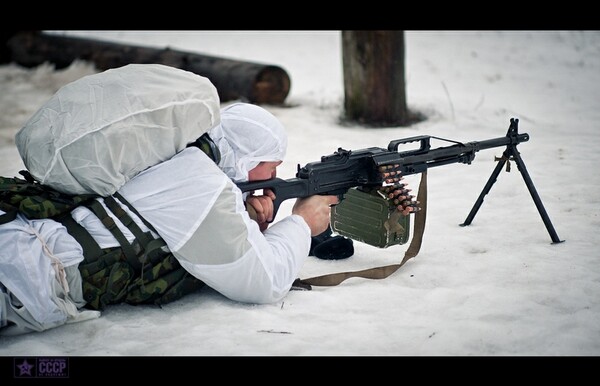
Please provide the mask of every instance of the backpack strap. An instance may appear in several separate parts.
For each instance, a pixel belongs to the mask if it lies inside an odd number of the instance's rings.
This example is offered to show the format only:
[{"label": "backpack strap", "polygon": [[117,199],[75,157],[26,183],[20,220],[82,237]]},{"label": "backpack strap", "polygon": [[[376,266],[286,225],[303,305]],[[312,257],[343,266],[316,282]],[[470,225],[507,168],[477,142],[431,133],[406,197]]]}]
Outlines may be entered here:
[{"label": "backpack strap", "polygon": [[131,218],[112,196],[104,197],[104,202],[111,211],[134,235],[143,248],[152,240],[152,237],[148,234],[142,231],[132,218]]},{"label": "backpack strap", "polygon": [[122,249],[128,263],[136,270],[141,270],[141,264],[137,257],[136,251],[132,244],[129,243],[127,239],[120,230],[112,218],[107,213],[99,201],[93,200],[90,202],[85,204],[101,221],[104,225],[118,241]]},{"label": "backpack strap", "polygon": [[154,232],[158,234],[158,233],[152,225],[138,212],[136,208],[123,197],[120,193],[116,192],[115,191],[114,195],[117,199],[128,207],[132,212],[136,214],[147,227]]},{"label": "backpack strap", "polygon": [[0,225],[13,221],[16,218],[18,211],[15,207],[11,206],[11,205],[0,202],[0,210],[1,210],[5,212],[4,214],[0,214]]},{"label": "backpack strap", "polygon": [[221,155],[220,151],[218,147],[210,137],[208,133],[205,133],[195,141],[187,145],[187,147],[193,146],[197,147],[201,150],[208,156],[218,165],[221,159]]},{"label": "backpack strap", "polygon": [[417,255],[420,249],[425,226],[427,203],[427,169],[421,175],[417,199],[421,204],[421,210],[415,214],[414,224],[414,234],[410,244],[406,251],[403,259],[399,264],[395,264],[372,268],[359,271],[352,271],[329,274],[305,279],[298,279],[293,283],[292,288],[310,290],[312,285],[319,286],[334,286],[339,284],[349,278],[354,277],[360,277],[368,279],[381,279],[386,278],[395,272],[409,260]]},{"label": "backpack strap", "polygon": [[98,258],[104,254],[103,250],[87,230],[73,219],[70,213],[68,213],[55,219],[65,226],[70,235],[74,237],[78,243],[82,246],[85,259],[86,262],[94,262],[98,260]]},{"label": "backpack strap", "polygon": [[[160,249],[166,246],[166,242],[161,238],[156,239],[148,232],[143,232],[131,217],[123,209],[112,196],[110,196],[105,198],[105,202],[109,208],[119,219],[134,235],[144,251],[142,258],[142,264],[149,260],[152,261],[154,257],[160,254]],[[114,196],[140,218],[143,223],[151,230],[158,234],[152,225],[119,193],[115,193]]]}]

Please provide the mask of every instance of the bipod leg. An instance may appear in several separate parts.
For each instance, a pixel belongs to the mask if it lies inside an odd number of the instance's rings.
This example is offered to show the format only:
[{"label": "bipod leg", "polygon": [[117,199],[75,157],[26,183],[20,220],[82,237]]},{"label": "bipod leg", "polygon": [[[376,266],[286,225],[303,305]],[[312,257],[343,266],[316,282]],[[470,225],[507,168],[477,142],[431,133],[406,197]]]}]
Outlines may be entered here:
[{"label": "bipod leg", "polygon": [[564,240],[560,240],[538,194],[536,189],[523,161],[515,145],[508,145],[497,165],[466,219],[460,226],[465,226],[470,225],[483,202],[485,195],[487,195],[496,181],[499,174],[506,162],[515,161],[517,167],[521,174],[546,227],[552,240],[553,244],[564,242]]},{"label": "bipod leg", "polygon": [[498,163],[487,182],[467,217],[463,223],[459,226],[466,226],[470,225],[476,214],[484,201],[484,197],[488,194],[491,189],[504,165],[508,159],[507,155],[508,151],[508,146],[504,153],[503,157],[498,160]]},{"label": "bipod leg", "polygon": [[531,178],[520,155],[515,146],[512,152],[513,159],[517,165],[518,169],[520,172],[539,212],[552,240],[553,244],[564,242],[564,240],[560,240],[548,215],[539,196]]}]

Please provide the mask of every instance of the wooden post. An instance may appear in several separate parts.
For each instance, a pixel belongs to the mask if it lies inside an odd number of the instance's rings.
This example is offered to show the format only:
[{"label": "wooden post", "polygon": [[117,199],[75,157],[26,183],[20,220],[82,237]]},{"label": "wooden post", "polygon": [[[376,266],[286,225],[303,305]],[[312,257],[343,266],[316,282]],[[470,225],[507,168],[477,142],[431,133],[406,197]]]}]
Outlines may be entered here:
[{"label": "wooden post", "polygon": [[6,40],[6,54],[10,60],[25,67],[34,67],[46,62],[52,63],[58,68],[67,67],[76,59],[92,62],[98,70],[103,71],[112,68],[120,67],[130,63],[159,63],[183,69],[208,78],[216,86],[221,102],[240,99],[254,104],[283,104],[289,92],[291,82],[287,72],[279,66],[228,59],[166,48],[162,49],[108,42],[91,39],[48,34],[37,31],[20,31]]},{"label": "wooden post", "polygon": [[405,58],[404,31],[342,31],[342,52],[344,83],[344,103],[346,119],[371,126],[384,126],[407,125],[410,120],[406,102],[405,81]]}]

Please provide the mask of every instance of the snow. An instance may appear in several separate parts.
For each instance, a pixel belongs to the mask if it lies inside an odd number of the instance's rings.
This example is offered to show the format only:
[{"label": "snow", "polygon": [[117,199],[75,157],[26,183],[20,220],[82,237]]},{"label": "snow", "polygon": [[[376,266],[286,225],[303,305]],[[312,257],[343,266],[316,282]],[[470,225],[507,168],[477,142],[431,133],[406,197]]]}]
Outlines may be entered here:
[{"label": "snow", "polygon": [[[502,148],[480,151],[471,165],[451,165],[430,169],[427,223],[421,252],[391,276],[382,280],[350,279],[335,287],[313,287],[312,291],[291,291],[284,301],[269,306],[234,303],[209,288],[162,307],[118,305],[107,308],[99,319],[63,326],[42,333],[0,338],[0,356],[322,356],[590,356],[600,355],[600,267],[598,263],[600,179],[595,166],[600,163],[600,31],[406,31],[407,100],[410,109],[424,113],[428,119],[409,127],[367,128],[339,123],[343,105],[340,31],[54,31],[60,33],[152,46],[171,48],[282,66],[291,76],[292,87],[285,106],[267,106],[289,129],[288,158],[280,168],[279,177],[293,178],[297,165],[315,161],[339,148],[354,149],[374,146],[385,147],[393,139],[427,134],[464,142],[504,137],[511,118],[519,118],[520,133],[528,133],[531,139],[518,147],[561,243],[553,244],[516,165],[507,174],[503,170],[470,227],[460,227],[495,167],[494,156],[501,156]],[[13,176],[24,167],[14,145],[14,136],[26,120],[62,85],[96,71],[90,63],[76,62],[66,69],[56,71],[49,63],[30,70],[11,64],[0,66],[0,176]],[[381,249],[355,242],[355,255],[345,261],[324,261],[309,256],[300,277],[400,263],[408,244]],[[290,213],[291,202],[283,203],[277,218]],[[416,191],[419,176],[405,178]],[[443,142],[432,142],[433,147],[449,145]]]}]

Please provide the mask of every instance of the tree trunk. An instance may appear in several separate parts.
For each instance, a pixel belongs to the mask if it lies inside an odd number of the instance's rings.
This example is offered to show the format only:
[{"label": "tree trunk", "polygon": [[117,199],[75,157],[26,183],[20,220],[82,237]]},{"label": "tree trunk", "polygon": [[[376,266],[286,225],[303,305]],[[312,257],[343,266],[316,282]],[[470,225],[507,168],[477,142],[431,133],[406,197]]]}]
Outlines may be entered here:
[{"label": "tree trunk", "polygon": [[168,49],[161,49],[121,44],[89,39],[47,34],[36,31],[22,31],[7,39],[4,56],[18,64],[27,67],[32,67],[48,62],[55,64],[56,68],[63,68],[68,66],[76,59],[92,62],[98,70],[103,71],[112,68],[120,67],[130,63],[155,63],[168,65],[186,70],[208,78],[216,86],[221,102],[240,99],[257,104],[283,104],[289,92],[291,82],[287,72],[278,66],[234,60]]},{"label": "tree trunk", "polygon": [[342,31],[342,52],[344,83],[344,106],[346,119],[370,126],[386,126],[407,125],[410,120],[406,102],[405,79],[405,54],[404,31]]}]

